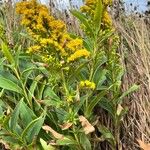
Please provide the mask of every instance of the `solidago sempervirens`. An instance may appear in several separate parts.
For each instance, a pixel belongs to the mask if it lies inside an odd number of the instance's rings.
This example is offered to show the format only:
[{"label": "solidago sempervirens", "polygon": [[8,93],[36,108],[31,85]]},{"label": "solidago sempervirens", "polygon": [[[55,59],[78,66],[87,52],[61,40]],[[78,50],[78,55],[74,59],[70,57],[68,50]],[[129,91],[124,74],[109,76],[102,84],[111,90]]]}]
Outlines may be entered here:
[{"label": "solidago sempervirens", "polygon": [[34,44],[30,47],[28,48],[27,52],[33,54],[31,53],[35,53],[41,56],[42,60],[50,66],[53,66],[61,69],[62,65],[69,64],[75,62],[81,58],[87,58],[90,56],[90,52],[85,49],[83,45],[83,40],[79,38],[74,39],[68,34],[65,23],[63,21],[55,19],[50,13],[48,9],[45,5],[40,4],[35,0],[30,0],[28,1],[24,1],[17,3],[16,8],[16,12],[21,15],[21,24],[26,27],[27,31],[32,38],[33,36],[34,42]]}]

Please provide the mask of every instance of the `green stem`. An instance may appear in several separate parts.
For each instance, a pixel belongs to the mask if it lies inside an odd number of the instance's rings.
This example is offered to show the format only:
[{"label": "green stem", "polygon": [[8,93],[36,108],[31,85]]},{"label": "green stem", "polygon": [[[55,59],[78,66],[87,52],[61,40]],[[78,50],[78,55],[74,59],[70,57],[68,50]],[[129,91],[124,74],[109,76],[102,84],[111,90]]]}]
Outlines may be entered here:
[{"label": "green stem", "polygon": [[67,97],[69,94],[69,92],[67,87],[66,82],[63,71],[62,69],[61,75],[63,83],[63,87],[65,91]]},{"label": "green stem", "polygon": [[21,84],[23,91],[23,93],[30,107],[32,108],[32,103],[29,99],[24,85],[20,77],[19,73],[15,67],[14,72],[16,75],[16,76],[19,80]]},{"label": "green stem", "polygon": [[92,64],[90,74],[89,80],[91,81],[93,77],[94,71],[94,67],[96,55],[97,49],[98,48],[97,41],[97,35],[94,40],[94,48],[92,56]]},{"label": "green stem", "polygon": [[73,131],[76,142],[77,140],[78,146],[78,150],[83,150],[83,149],[77,136],[76,133],[74,126],[73,127]]}]

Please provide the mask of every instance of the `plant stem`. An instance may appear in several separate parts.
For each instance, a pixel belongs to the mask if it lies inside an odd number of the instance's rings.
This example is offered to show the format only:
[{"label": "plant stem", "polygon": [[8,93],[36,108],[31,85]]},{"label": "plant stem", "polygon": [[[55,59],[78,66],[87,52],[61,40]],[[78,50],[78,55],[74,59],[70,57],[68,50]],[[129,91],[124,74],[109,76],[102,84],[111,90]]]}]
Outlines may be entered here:
[{"label": "plant stem", "polygon": [[15,67],[14,72],[16,75],[16,76],[19,80],[21,84],[23,91],[23,93],[30,107],[32,108],[32,103],[28,98],[28,96],[24,85],[20,77],[20,76],[18,71]]},{"label": "plant stem", "polygon": [[73,127],[73,131],[76,142],[77,140],[78,146],[78,150],[83,150],[83,149],[77,136],[76,133],[74,126]]}]

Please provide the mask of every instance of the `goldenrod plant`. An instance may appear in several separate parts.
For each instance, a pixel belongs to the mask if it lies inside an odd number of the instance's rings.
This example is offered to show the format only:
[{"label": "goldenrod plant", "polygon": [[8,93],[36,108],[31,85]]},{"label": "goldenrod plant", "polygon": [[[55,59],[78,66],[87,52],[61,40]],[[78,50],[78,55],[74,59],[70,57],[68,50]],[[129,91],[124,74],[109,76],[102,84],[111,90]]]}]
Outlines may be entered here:
[{"label": "goldenrod plant", "polygon": [[[121,91],[122,76],[124,72],[122,67],[117,49],[119,45],[119,37],[115,32],[107,7],[111,5],[112,1],[98,0],[86,0],[80,11],[74,10],[70,11],[81,23],[84,37],[80,37],[69,33],[65,23],[58,19],[54,18],[48,8],[35,0],[29,0],[16,3],[16,13],[20,20],[20,27],[22,32],[19,36],[24,36],[26,44],[18,43],[13,48],[9,46],[7,41],[2,41],[1,48],[1,52],[3,55],[0,60],[0,97],[1,101],[0,106],[1,119],[0,120],[1,128],[0,135],[3,144],[11,149],[18,150],[28,149],[51,150],[59,149],[64,150],[90,150],[97,149],[97,145],[106,141],[112,150],[120,148],[120,125],[123,118],[127,111],[127,108],[123,108],[123,98],[131,92],[137,89],[136,85],[132,86],[127,92],[123,93]],[[96,107],[104,110],[112,121],[112,129],[105,125],[101,123],[101,117],[94,113]]]}]

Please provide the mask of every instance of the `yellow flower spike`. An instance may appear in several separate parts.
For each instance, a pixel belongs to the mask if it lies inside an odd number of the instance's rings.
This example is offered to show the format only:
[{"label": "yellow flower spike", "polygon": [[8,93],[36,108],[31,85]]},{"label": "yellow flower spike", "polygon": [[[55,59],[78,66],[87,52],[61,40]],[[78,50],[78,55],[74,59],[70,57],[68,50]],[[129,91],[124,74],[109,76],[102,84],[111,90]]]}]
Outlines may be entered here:
[{"label": "yellow flower spike", "polygon": [[55,42],[51,39],[43,38],[40,39],[40,44],[43,46],[45,46],[49,44],[53,44]]},{"label": "yellow flower spike", "polygon": [[102,20],[105,26],[107,27],[112,26],[112,20],[108,12],[105,10],[103,14],[103,16]]}]

